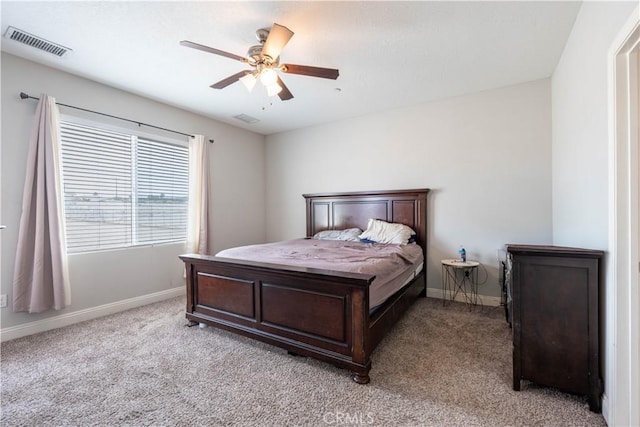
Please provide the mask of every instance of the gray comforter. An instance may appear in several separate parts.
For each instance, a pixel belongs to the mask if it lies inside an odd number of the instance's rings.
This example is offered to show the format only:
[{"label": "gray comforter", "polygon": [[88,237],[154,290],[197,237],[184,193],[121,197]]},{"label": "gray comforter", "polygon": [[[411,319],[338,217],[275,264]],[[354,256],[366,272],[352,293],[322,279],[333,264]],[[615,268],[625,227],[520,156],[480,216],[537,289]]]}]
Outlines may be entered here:
[{"label": "gray comforter", "polygon": [[239,247],[221,251],[215,256],[254,261],[337,271],[372,274],[376,276],[370,288],[370,310],[383,302],[417,274],[423,266],[423,256],[421,246],[414,244],[405,245],[387,244],[377,244],[328,240],[306,239],[296,239],[272,243]]}]

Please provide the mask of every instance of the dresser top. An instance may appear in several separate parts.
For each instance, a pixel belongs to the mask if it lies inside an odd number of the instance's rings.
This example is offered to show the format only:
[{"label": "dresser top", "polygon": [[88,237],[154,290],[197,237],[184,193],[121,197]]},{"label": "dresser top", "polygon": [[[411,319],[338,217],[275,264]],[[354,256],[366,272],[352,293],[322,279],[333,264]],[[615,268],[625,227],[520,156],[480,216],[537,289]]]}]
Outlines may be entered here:
[{"label": "dresser top", "polygon": [[508,244],[506,246],[507,251],[513,254],[545,255],[548,256],[573,256],[582,257],[599,258],[604,256],[604,251],[580,248],[546,245],[532,245]]}]

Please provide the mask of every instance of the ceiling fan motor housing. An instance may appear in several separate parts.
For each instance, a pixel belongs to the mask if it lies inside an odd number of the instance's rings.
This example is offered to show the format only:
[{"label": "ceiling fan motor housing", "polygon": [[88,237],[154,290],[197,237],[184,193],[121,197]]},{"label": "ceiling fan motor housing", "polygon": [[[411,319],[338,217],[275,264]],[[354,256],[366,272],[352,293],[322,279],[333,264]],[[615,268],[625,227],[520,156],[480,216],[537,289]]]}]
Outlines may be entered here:
[{"label": "ceiling fan motor housing", "polygon": [[257,30],[256,31],[256,37],[258,41],[262,44],[264,44],[267,39],[271,29],[269,28],[262,28]]},{"label": "ceiling fan motor housing", "polygon": [[264,45],[270,33],[271,28],[262,28],[257,30],[256,31],[256,37],[260,44],[252,46],[248,49],[247,53],[247,57],[253,59],[256,64],[260,64],[268,66],[277,66],[278,58],[273,58],[268,55],[263,55],[262,53]]},{"label": "ceiling fan motor housing", "polygon": [[252,59],[256,62],[259,62],[261,58],[262,46],[263,45],[254,45],[249,48],[247,52],[247,57]]}]

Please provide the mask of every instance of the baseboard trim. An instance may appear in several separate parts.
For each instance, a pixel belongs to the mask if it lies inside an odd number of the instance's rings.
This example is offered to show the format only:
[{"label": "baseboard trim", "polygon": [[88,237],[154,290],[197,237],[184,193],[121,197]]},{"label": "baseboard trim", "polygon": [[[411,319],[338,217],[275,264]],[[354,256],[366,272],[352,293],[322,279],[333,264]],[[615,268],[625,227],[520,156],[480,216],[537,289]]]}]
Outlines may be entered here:
[{"label": "baseboard trim", "polygon": [[611,421],[609,418],[609,400],[607,395],[606,392],[603,392],[601,400],[602,411],[602,415],[607,425],[612,425]]},{"label": "baseboard trim", "polygon": [[124,300],[99,306],[68,313],[53,317],[24,324],[0,329],[0,342],[3,342],[22,337],[63,327],[112,314],[157,302],[184,295],[185,291],[184,286],[174,288]]},{"label": "baseboard trim", "polygon": [[[11,327],[0,329],[0,342],[3,342],[22,337],[82,322],[153,303],[184,295],[184,286],[174,288],[146,295],[73,312],[37,321]],[[499,297],[495,297],[482,295],[478,295],[479,302],[484,306],[498,306],[502,303]],[[450,299],[450,296],[440,289],[427,288],[427,296],[439,299]],[[464,295],[458,294],[455,300],[459,302],[465,302]]]},{"label": "baseboard trim", "polygon": [[[492,296],[478,295],[478,305],[496,307],[501,305],[501,298]],[[443,299],[450,299],[451,295],[441,289],[427,288],[427,296],[432,298]],[[458,293],[455,298],[455,301],[462,302],[466,302],[464,294]]]}]

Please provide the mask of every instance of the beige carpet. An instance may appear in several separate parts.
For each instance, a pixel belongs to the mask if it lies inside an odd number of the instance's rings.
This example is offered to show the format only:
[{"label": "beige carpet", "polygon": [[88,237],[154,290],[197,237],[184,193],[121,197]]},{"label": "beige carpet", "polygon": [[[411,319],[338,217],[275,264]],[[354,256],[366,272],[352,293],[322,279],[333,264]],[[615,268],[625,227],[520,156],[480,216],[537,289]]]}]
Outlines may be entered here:
[{"label": "beige carpet", "polygon": [[212,328],[185,327],[183,298],[177,298],[100,319],[4,343],[1,348],[1,426],[120,426],[204,426],[233,425],[268,426],[301,425],[318,426],[329,425],[530,426],[605,426],[602,416],[590,412],[585,398],[561,393],[553,389],[527,384],[521,392],[512,392],[510,331],[501,308],[470,312],[459,302],[443,307],[440,300],[420,299],[374,352],[370,385],[362,386],[350,381],[348,372],[314,359],[290,356],[283,350]]}]

